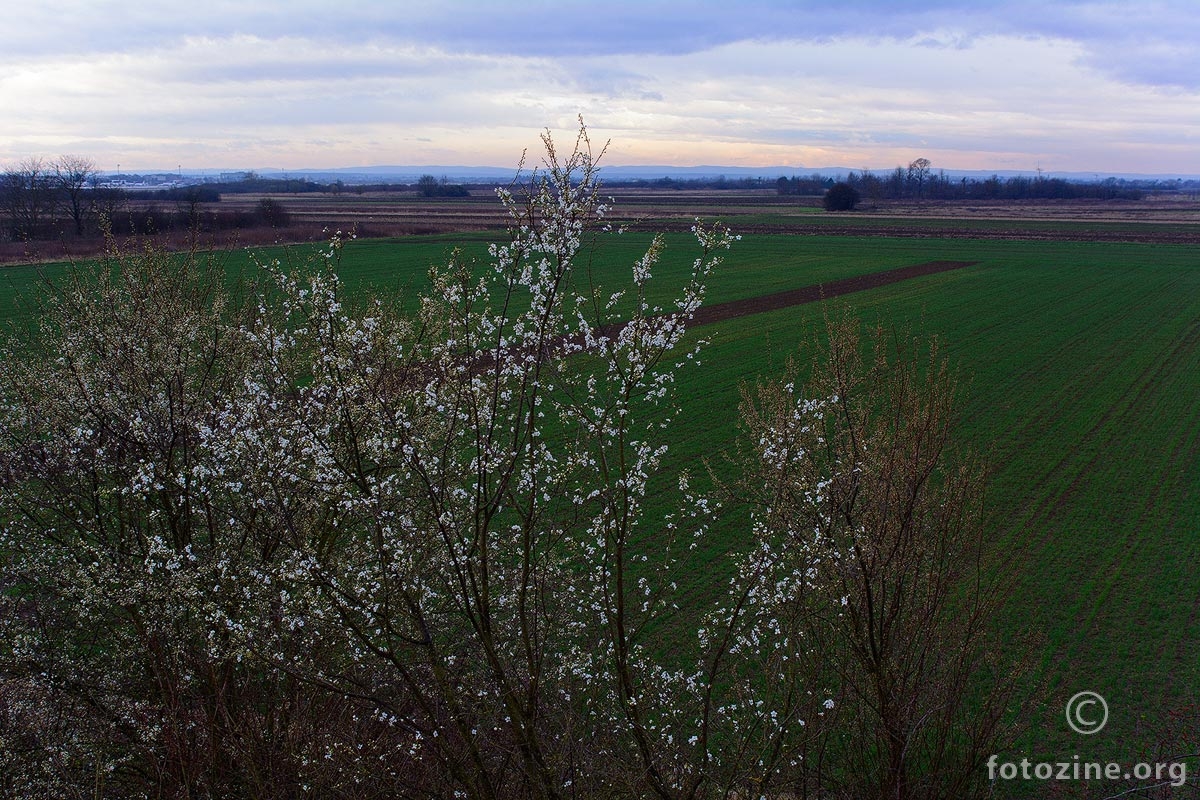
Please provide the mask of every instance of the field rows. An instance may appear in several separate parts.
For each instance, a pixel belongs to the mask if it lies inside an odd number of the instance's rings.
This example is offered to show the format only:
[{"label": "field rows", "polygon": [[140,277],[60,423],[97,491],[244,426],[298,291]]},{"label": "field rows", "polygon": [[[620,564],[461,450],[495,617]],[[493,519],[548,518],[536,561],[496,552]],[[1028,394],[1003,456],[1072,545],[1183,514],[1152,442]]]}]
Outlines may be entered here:
[{"label": "field rows", "polygon": [[[777,274],[822,273],[864,263],[876,268],[891,258],[978,259],[975,266],[905,282],[830,301],[853,307],[864,319],[938,334],[967,381],[962,433],[964,441],[988,451],[994,473],[989,494],[990,528],[1012,595],[1000,632],[1013,639],[1028,629],[1042,638],[1048,696],[1022,747],[1029,755],[1070,755],[1080,742],[1062,723],[1062,700],[1086,688],[1104,693],[1115,710],[1107,730],[1087,743],[1096,756],[1129,757],[1131,741],[1146,749],[1165,735],[1167,713],[1192,707],[1200,673],[1200,576],[1195,569],[1200,547],[1200,263],[1188,247],[1097,244],[933,241],[921,243],[918,254],[889,240],[879,253],[875,240],[779,238],[762,251],[792,248],[797,268],[776,267]],[[725,451],[733,439],[729,420],[740,382],[776,372],[821,319],[822,306],[809,305],[729,321],[697,332],[710,340],[702,370],[679,386],[685,409],[683,426],[671,440],[680,464]],[[725,274],[714,281],[713,297],[723,297],[726,275],[743,267],[736,253]],[[708,555],[719,566],[720,549]]]}]

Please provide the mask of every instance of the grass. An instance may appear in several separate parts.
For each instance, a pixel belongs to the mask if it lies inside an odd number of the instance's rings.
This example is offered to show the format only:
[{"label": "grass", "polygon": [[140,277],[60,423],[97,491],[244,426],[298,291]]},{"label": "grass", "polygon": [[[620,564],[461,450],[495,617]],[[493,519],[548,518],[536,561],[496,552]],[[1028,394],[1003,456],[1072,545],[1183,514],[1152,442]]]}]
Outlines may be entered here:
[{"label": "grass", "polygon": [[[1200,555],[1200,347],[1200,263],[1190,247],[1177,245],[844,238],[768,236],[744,241],[712,286],[713,302],[925,260],[978,260],[973,267],[875,289],[831,302],[851,305],[864,319],[940,335],[952,359],[969,381],[961,432],[963,440],[988,451],[992,466],[989,532],[1012,597],[997,627],[1005,640],[1031,629],[1042,638],[1043,679],[1049,692],[1014,755],[1053,761],[1074,755],[1125,762],[1148,754],[1164,735],[1170,713],[1192,708],[1200,671],[1200,576],[1193,567]],[[692,465],[729,449],[733,440],[732,414],[741,382],[775,372],[821,321],[822,308],[811,305],[734,320],[696,332],[711,340],[701,369],[680,377],[679,392],[685,411],[671,439],[675,466]],[[1105,731],[1084,741],[1066,727],[1061,708],[1067,697],[1086,688],[1105,695],[1113,712]],[[719,564],[724,541],[703,556]],[[739,530],[727,530],[728,544],[735,546]]]},{"label": "grass", "polygon": [[[725,302],[903,266],[925,259],[925,245],[920,240],[886,239],[864,241],[861,247],[839,251],[836,237],[755,236],[727,254],[728,264],[710,285],[706,303]],[[405,308],[415,308],[417,295],[428,286],[428,268],[446,263],[456,248],[467,258],[479,260],[482,271],[491,235],[483,234],[454,234],[351,241],[342,251],[339,272],[349,294],[380,292],[399,295]],[[649,246],[652,236],[646,232],[601,237],[594,255],[580,264],[579,280],[586,282],[589,271],[596,282],[610,291],[627,285],[631,267]],[[649,289],[651,302],[668,308],[689,273],[698,249],[691,234],[669,233],[664,236],[667,247]],[[41,275],[55,280],[69,267],[64,262],[32,266],[0,267],[0,322],[18,313],[13,299],[32,290]],[[250,252],[263,262],[275,259],[298,266],[319,248],[311,244],[237,251],[225,256],[230,274],[252,274]]]},{"label": "grass", "polygon": [[[1164,239],[1185,237],[1193,240],[1197,233],[1197,222],[1148,220],[1080,219],[1027,219],[954,216],[950,211],[946,216],[860,212],[841,214],[828,214],[818,209],[806,209],[797,207],[786,212],[752,210],[733,219],[735,224],[746,229],[764,229],[772,232],[817,235],[828,233],[887,236],[893,234],[924,236],[974,236],[1054,240],[1059,239],[1093,240],[1100,237],[1108,239]],[[663,219],[657,223],[670,224],[673,220]]]},{"label": "grass", "polygon": [[[1200,445],[1200,260],[1187,245],[964,239],[755,235],[738,244],[711,283],[708,302],[723,302],[931,260],[976,260],[976,266],[891,285],[829,302],[850,306],[863,318],[939,336],[969,384],[961,429],[962,440],[988,452],[993,470],[987,526],[1012,597],[996,627],[1003,639],[1031,629],[1041,635],[1040,675],[1049,691],[1010,760],[1085,759],[1123,761],[1174,755],[1151,752],[1173,711],[1192,709],[1200,675]],[[684,370],[677,387],[683,411],[672,434],[668,467],[702,472],[704,457],[718,464],[735,439],[734,415],[740,383],[774,373],[821,322],[821,303],[735,319],[694,332],[709,340],[701,368]],[[484,257],[486,236],[451,236],[352,242],[345,250],[340,270],[351,293],[401,291],[410,301],[425,284],[425,272],[460,243],[468,255]],[[650,239],[644,233],[606,237],[590,269],[600,285],[619,286]],[[1064,699],[1085,688],[1103,694],[1112,712],[1105,731],[1085,739],[1068,730],[1062,712]],[[652,284],[654,302],[666,304],[686,275],[695,253],[684,234],[670,234],[666,257]],[[0,277],[0,314],[10,314],[12,294],[30,289],[33,268],[7,268]],[[726,548],[738,546],[738,517],[702,557],[718,572]],[[712,572],[697,569],[686,576],[685,595],[713,591]]]},{"label": "grass", "polygon": [[[972,243],[966,255],[955,241],[924,243],[927,258],[976,258],[975,267],[865,292],[847,299],[865,319],[910,325],[943,338],[956,365],[972,379],[961,432],[965,440],[991,448],[990,534],[1001,553],[1018,553],[1006,576],[1013,597],[999,626],[1005,638],[1030,628],[1044,636],[1044,676],[1052,693],[1016,755],[1068,757],[1086,747],[1088,757],[1128,760],[1155,744],[1171,712],[1193,707],[1200,660],[1199,576],[1193,566],[1200,555],[1200,472],[1196,467],[1200,450],[1200,266],[1190,248],[1073,244]],[[806,307],[743,320],[722,328],[706,358],[740,375],[716,368],[703,381],[705,415],[734,402],[733,382],[774,368],[820,311]],[[1065,727],[1061,701],[1084,688],[1108,697],[1113,714],[1106,730],[1084,742]],[[711,426],[711,440],[698,442],[697,450],[720,450],[725,426]],[[847,252],[869,247],[872,242],[846,240],[829,244]]]}]

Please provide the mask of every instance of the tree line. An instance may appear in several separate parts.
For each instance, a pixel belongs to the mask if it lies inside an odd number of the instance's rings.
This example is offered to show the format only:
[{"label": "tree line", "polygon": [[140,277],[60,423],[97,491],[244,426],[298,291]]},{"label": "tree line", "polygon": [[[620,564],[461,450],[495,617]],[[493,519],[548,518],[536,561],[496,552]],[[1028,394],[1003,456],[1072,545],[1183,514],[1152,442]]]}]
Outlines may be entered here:
[{"label": "tree line", "polygon": [[0,237],[15,241],[49,240],[67,237],[99,237],[106,231],[144,235],[176,230],[208,232],[261,226],[284,227],[290,223],[290,214],[278,199],[265,198],[253,209],[220,210],[210,207],[228,194],[292,194],[322,192],[415,192],[423,198],[470,197],[469,188],[424,174],[415,184],[387,183],[348,186],[339,181],[326,185],[302,178],[266,178],[250,171],[237,180],[131,191],[104,183],[92,160],[79,156],[62,156],[53,160],[29,158],[5,170],[0,178],[0,211],[5,223]]},{"label": "tree line", "polygon": [[134,192],[104,184],[92,161],[81,156],[63,156],[50,161],[33,157],[5,170],[0,178],[0,211],[4,219],[3,237],[13,241],[49,240],[70,237],[99,237],[108,232],[148,235],[174,230],[209,231],[249,228],[259,226],[284,227],[290,223],[290,214],[279,201],[267,197],[250,210],[221,210],[210,208],[226,193],[280,190],[315,191],[324,188],[310,182],[247,178],[239,182],[172,187]]},{"label": "tree line", "polygon": [[48,162],[38,158],[27,159],[5,170],[0,180],[0,199],[7,222],[7,235],[16,241],[57,236],[68,230],[78,236],[84,235],[96,216],[113,207],[123,199],[123,191],[112,189],[101,189],[98,185],[98,173],[92,161],[78,156],[63,156]]},{"label": "tree line", "polygon": [[929,159],[917,158],[906,167],[898,166],[891,172],[881,175],[868,170],[850,173],[840,181],[816,175],[807,177],[779,178],[776,184],[779,195],[822,195],[837,183],[854,189],[861,198],[871,200],[1023,200],[1056,199],[1139,200],[1151,191],[1177,191],[1191,187],[1181,181],[1159,181],[1129,180],[1112,177],[1086,183],[1041,175],[1002,177],[995,174],[983,179],[949,176],[943,171],[934,171]]}]

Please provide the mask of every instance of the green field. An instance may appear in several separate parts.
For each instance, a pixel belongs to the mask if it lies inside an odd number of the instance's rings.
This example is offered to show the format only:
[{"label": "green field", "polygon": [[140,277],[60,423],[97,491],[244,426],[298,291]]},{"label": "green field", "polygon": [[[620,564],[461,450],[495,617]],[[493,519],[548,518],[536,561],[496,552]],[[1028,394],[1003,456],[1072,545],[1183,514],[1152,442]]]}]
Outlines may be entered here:
[{"label": "green field", "polygon": [[[975,266],[843,297],[829,302],[849,306],[864,318],[941,336],[953,361],[968,379],[962,429],[963,440],[989,452],[993,473],[989,494],[991,536],[1013,562],[999,565],[1012,592],[1000,629],[1012,638],[1029,629],[1042,637],[1047,697],[1014,755],[1049,760],[1073,755],[1114,761],[1179,755],[1152,750],[1166,735],[1170,713],[1196,709],[1195,691],[1200,685],[1200,573],[1200,346],[1200,255],[1184,245],[823,237],[753,236],[740,243],[711,283],[709,301],[722,302],[935,259],[977,260]],[[685,411],[671,439],[676,465],[727,449],[735,433],[730,422],[741,382],[778,371],[806,334],[822,324],[820,304],[735,319],[696,331],[710,342],[700,368],[682,376],[678,391]],[[1064,699],[1087,688],[1105,695],[1112,713],[1106,730],[1084,741],[1064,725]],[[647,238],[628,236],[604,242],[594,270],[604,284],[618,283]],[[395,257],[397,278],[404,273],[405,249],[372,244],[346,261],[374,283],[387,275],[380,265]],[[654,281],[664,303],[682,278],[693,255],[684,236],[672,236],[664,267]],[[423,269],[437,252],[417,250]]]},{"label": "green field", "polygon": [[[970,267],[862,292],[827,302],[852,308],[862,318],[938,336],[965,379],[962,439],[991,457],[988,526],[1011,597],[997,625],[1006,638],[1034,630],[1041,638],[1039,663],[1046,692],[1026,736],[1006,758],[1129,760],[1175,757],[1184,751],[1154,752],[1174,713],[1189,712],[1196,730],[1200,677],[1200,402],[1200,253],[1185,245],[915,238],[756,235],[739,242],[710,284],[709,302],[739,299],[932,260],[950,259],[979,262]],[[700,368],[683,372],[677,387],[683,411],[671,440],[675,467],[728,449],[736,432],[731,422],[741,382],[778,372],[803,339],[822,323],[822,303],[729,320],[694,332],[709,341]],[[483,258],[483,237],[444,236],[350,243],[344,252],[341,273],[352,292],[400,292],[411,300],[419,290],[429,265],[444,261],[454,245]],[[650,239],[644,234],[605,237],[590,268],[598,285],[618,287]],[[1099,735],[1084,738],[1067,729],[1062,711],[1067,696],[1090,689],[1108,698],[1109,724]],[[663,266],[652,282],[656,302],[667,303],[696,255],[684,235],[671,234]],[[0,318],[13,316],[12,295],[29,290],[36,272],[30,267],[0,270]],[[726,534],[735,548],[740,531],[733,523]],[[705,592],[708,585],[695,582],[688,591]]]},{"label": "green field", "polygon": [[[1001,625],[1010,636],[1029,628],[1045,637],[1044,666],[1051,694],[1017,754],[1042,757],[1081,755],[1117,760],[1150,750],[1165,733],[1171,712],[1195,711],[1195,690],[1200,684],[1200,576],[1195,569],[1200,549],[1200,258],[1188,247],[1069,243],[943,242],[883,242],[886,258],[978,260],[976,266],[841,298],[864,318],[940,335],[954,362],[970,380],[962,430],[963,439],[991,453],[990,530],[999,547],[1017,560],[1004,568],[1013,596]],[[728,435],[725,410],[735,403],[737,382],[775,369],[821,312],[816,305],[735,320],[712,329],[706,374],[692,388],[690,428],[679,445],[698,453],[719,449]],[[1061,701],[1087,688],[1108,698],[1112,714],[1106,730],[1084,742],[1064,725]],[[878,240],[802,239],[795,242],[798,260],[818,254],[824,263],[866,263],[881,255]]]}]

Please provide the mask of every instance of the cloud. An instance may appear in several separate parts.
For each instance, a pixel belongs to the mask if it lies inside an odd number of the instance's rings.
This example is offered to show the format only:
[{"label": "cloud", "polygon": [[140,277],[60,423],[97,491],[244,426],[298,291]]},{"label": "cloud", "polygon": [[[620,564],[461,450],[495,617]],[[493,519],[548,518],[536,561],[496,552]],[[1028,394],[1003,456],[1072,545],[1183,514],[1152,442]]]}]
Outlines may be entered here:
[{"label": "cloud", "polygon": [[1098,0],[1004,0],[982,3],[972,0],[846,0],[836,3],[799,3],[770,0],[630,0],[598,6],[585,0],[524,0],[520,3],[470,0],[410,0],[402,5],[386,0],[367,0],[334,6],[323,0],[295,0],[251,3],[211,0],[202,4],[181,0],[146,3],[111,0],[53,0],[29,5],[7,20],[6,52],[23,59],[53,53],[123,52],[197,36],[228,38],[248,34],[269,38],[297,38],[334,43],[393,42],[460,52],[557,57],[633,54],[684,54],[745,40],[819,41],[847,36],[910,39],[930,30],[953,29],[967,35],[1010,34],[1056,37],[1078,41],[1122,63],[1125,59],[1116,44],[1142,48],[1141,52],[1185,53],[1196,40],[1200,14],[1193,0],[1151,0],[1134,4]]},{"label": "cloud", "polygon": [[613,157],[639,161],[775,163],[897,163],[925,154],[951,166],[986,166],[987,158],[1076,163],[1082,158],[1127,159],[1138,148],[1200,166],[1185,145],[1194,143],[1200,59],[1191,44],[1200,34],[1200,16],[1191,3],[993,2],[887,0],[813,4],[751,0],[739,3],[663,0],[607,4],[538,0],[517,3],[440,2],[358,2],[335,8],[316,0],[270,3],[95,2],[40,2],[10,21],[6,49],[0,53],[0,105],[22,111],[0,117],[0,162],[39,152],[85,151],[129,165],[137,158],[163,164],[223,158],[225,164],[333,165],[346,161],[511,163],[543,126],[570,130],[579,111],[619,143]]},{"label": "cloud", "polygon": [[312,42],[312,46],[296,54],[320,62],[326,48],[427,48],[464,55],[564,58],[640,55],[686,55],[744,41],[821,43],[844,38],[917,39],[921,45],[966,46],[976,37],[994,35],[1030,36],[1076,42],[1091,68],[1132,83],[1200,89],[1200,7],[1192,0],[1149,0],[1133,3],[1092,0],[1004,0],[982,3],[972,0],[846,0],[836,3],[797,3],[774,0],[629,0],[600,6],[583,0],[527,0],[509,3],[472,0],[366,0],[334,6],[323,0],[256,2],[169,0],[153,3],[106,0],[51,0],[27,5],[6,20],[6,44],[0,64],[152,51],[198,38],[232,41],[248,36],[264,40]]}]

